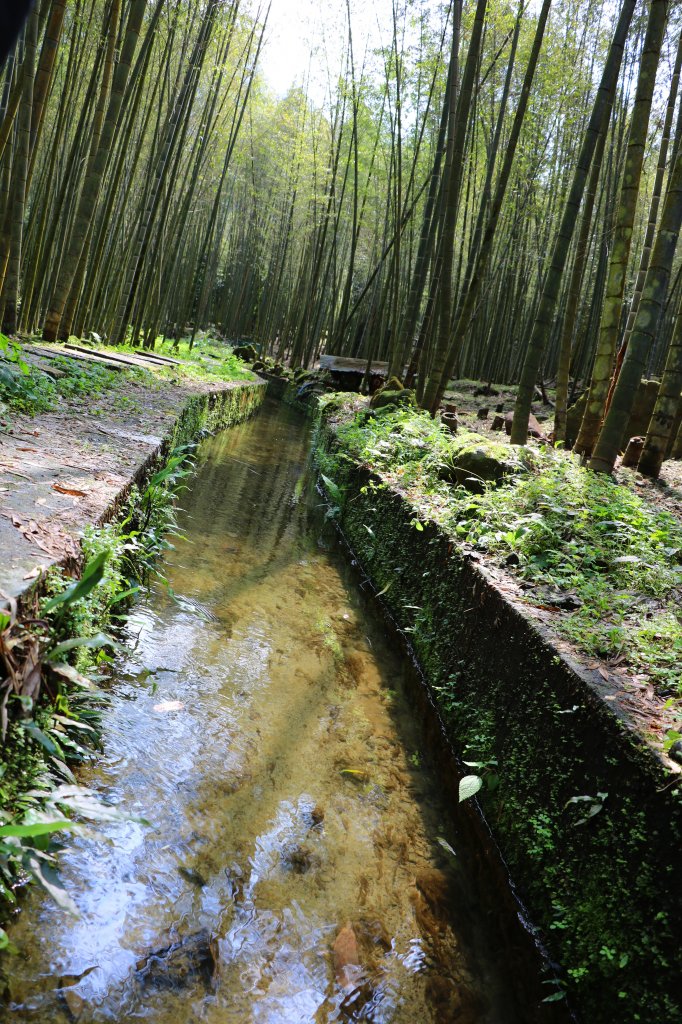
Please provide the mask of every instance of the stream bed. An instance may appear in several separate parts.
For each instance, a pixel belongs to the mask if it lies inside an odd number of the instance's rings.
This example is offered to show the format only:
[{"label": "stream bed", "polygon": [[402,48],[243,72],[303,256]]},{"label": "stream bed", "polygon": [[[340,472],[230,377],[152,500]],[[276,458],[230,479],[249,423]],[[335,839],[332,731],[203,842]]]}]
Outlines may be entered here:
[{"label": "stream bed", "polygon": [[181,538],[163,567],[176,599],[160,584],[135,607],[127,627],[128,651],[118,657],[105,714],[105,751],[79,778],[131,816],[68,840],[59,862],[79,917],[63,912],[35,890],[28,894],[10,932],[19,952],[11,961],[10,1000],[0,1012],[8,1021],[90,1022],[147,1020],[159,1024],[319,1024],[336,1021],[369,1021],[393,1024],[514,1024],[534,1020],[513,991],[493,922],[478,906],[459,855],[443,787],[425,764],[422,738],[408,697],[411,669],[364,594],[338,547],[307,468],[308,432],[296,412],[269,402],[257,417],[201,444],[191,488],[182,497]]}]

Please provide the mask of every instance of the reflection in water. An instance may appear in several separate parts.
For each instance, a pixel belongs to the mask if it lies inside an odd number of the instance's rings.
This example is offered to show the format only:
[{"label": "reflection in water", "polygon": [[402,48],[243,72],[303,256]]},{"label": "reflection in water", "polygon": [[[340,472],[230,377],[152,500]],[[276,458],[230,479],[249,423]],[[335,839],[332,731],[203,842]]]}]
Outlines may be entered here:
[{"label": "reflection in water", "polygon": [[183,519],[186,537],[168,559],[167,572],[177,603],[161,588],[136,609],[129,625],[130,653],[121,662],[105,722],[106,752],[83,780],[150,825],[124,820],[72,841],[62,856],[63,872],[81,915],[75,920],[32,892],[12,931],[22,952],[12,965],[8,1019],[20,1021],[127,1021],[285,1024],[359,1020],[397,1024],[507,1024],[517,1019],[493,965],[471,949],[477,933],[457,861],[437,840],[449,834],[436,788],[420,764],[419,742],[402,695],[402,665],[325,541],[317,499],[305,477],[306,436],[292,412],[268,409],[257,418],[204,444]]}]

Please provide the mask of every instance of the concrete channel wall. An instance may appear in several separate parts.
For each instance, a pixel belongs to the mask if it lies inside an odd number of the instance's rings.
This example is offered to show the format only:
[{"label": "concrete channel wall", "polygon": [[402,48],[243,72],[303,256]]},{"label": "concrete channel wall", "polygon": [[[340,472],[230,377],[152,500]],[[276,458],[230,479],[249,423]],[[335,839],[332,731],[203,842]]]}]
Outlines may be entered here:
[{"label": "concrete channel wall", "polygon": [[[0,519],[0,552],[2,564],[2,594],[17,600],[19,607],[32,604],[40,594],[44,579],[44,569],[58,564],[70,571],[76,567],[83,528],[91,525],[100,526],[115,519],[133,486],[143,487],[151,475],[161,467],[173,449],[196,440],[204,431],[215,432],[245,419],[258,409],[265,397],[267,386],[265,381],[225,384],[189,395],[184,403],[178,403],[173,415],[164,424],[163,434],[158,436],[135,436],[136,444],[132,446],[125,430],[106,430],[106,440],[110,447],[115,446],[118,456],[132,449],[136,456],[125,463],[125,475],[118,473],[112,476],[113,485],[100,484],[92,490],[92,499],[70,522],[62,552],[46,556],[45,550],[32,545],[5,519]],[[59,468],[50,467],[37,477],[26,501],[31,508],[39,494],[48,495],[52,503],[55,499],[54,491],[50,489],[50,481]],[[86,470],[80,474],[79,481],[89,482]]]},{"label": "concrete channel wall", "polygon": [[[462,773],[479,772],[487,782],[477,799],[533,924],[562,973],[565,994],[581,1020],[594,1024],[666,1024],[682,1020],[679,947],[681,897],[679,857],[682,820],[679,781],[618,713],[602,677],[572,660],[522,603],[508,596],[489,572],[432,523],[415,529],[416,508],[341,451],[334,429],[322,418],[318,423],[314,446],[323,471],[344,493],[337,520],[358,561],[418,659],[450,743],[462,761],[476,762],[478,767],[462,767]],[[547,994],[561,998],[552,987]]]}]

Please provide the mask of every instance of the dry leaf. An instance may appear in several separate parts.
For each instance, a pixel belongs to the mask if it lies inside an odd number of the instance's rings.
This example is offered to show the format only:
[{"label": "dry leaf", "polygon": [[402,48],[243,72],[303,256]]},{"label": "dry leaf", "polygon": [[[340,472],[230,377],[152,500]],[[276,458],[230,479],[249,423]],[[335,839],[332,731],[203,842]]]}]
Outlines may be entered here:
[{"label": "dry leaf", "polygon": [[600,675],[601,675],[604,680],[609,681],[610,679],[609,673],[603,668],[599,666],[598,671]]},{"label": "dry leaf", "polygon": [[65,487],[57,483],[53,483],[52,489],[62,494],[77,497],[86,497],[86,492],[77,489]]}]

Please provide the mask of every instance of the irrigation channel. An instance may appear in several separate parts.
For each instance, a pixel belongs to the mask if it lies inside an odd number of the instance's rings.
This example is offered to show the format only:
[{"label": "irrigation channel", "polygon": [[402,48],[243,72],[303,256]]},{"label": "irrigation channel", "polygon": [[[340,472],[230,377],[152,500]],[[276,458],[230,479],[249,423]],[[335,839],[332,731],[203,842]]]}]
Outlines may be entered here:
[{"label": "irrigation channel", "polygon": [[307,464],[309,435],[296,412],[269,402],[257,417],[201,444],[192,488],[184,495],[181,523],[185,533],[163,567],[177,600],[162,585],[136,607],[128,625],[128,652],[120,656],[105,717],[105,752],[80,778],[130,815],[68,842],[61,856],[62,873],[80,914],[72,917],[32,891],[10,931],[19,953],[12,961],[11,996],[0,1017],[15,1021],[151,1021],[160,1024],[296,1024],[354,1020],[407,1024],[511,1024],[556,1019],[551,1008],[525,1004],[507,969],[512,959],[496,924],[474,894],[466,855],[453,828],[442,781],[427,768],[423,735],[409,693],[415,674],[361,587],[325,516]]}]

